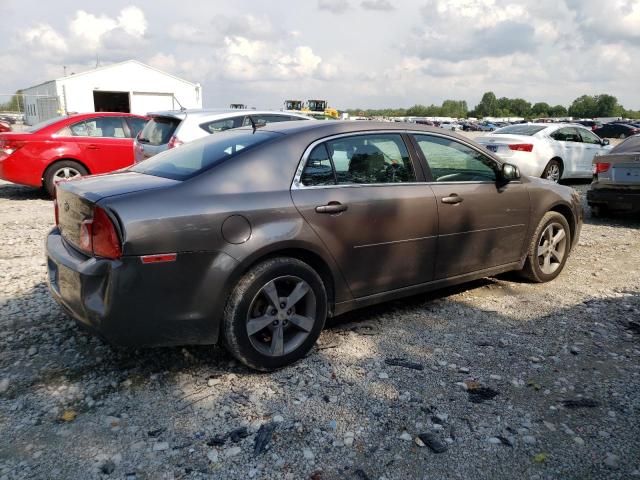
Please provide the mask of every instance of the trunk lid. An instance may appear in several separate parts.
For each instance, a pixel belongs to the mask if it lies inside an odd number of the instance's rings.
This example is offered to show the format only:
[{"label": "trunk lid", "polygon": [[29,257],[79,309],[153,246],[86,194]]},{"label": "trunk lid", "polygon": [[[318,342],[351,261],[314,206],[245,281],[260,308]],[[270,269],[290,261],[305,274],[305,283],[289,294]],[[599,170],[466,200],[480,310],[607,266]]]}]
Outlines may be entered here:
[{"label": "trunk lid", "polygon": [[617,185],[636,186],[640,186],[640,153],[621,153],[617,154],[611,154],[598,156],[594,158],[594,163],[610,163],[609,171],[598,175],[599,180]]},{"label": "trunk lid", "polygon": [[146,190],[164,188],[180,183],[179,181],[165,178],[152,176],[134,172],[120,172],[103,175],[91,176],[58,184],[56,191],[56,199],[58,211],[58,227],[63,237],[75,247],[79,247],[80,234],[83,221],[92,218],[94,205],[104,198]]},{"label": "trunk lid", "polygon": [[473,140],[477,143],[484,146],[488,150],[502,156],[510,156],[513,152],[509,147],[509,145],[518,144],[535,144],[535,140],[532,136],[509,134],[494,134],[476,138]]}]

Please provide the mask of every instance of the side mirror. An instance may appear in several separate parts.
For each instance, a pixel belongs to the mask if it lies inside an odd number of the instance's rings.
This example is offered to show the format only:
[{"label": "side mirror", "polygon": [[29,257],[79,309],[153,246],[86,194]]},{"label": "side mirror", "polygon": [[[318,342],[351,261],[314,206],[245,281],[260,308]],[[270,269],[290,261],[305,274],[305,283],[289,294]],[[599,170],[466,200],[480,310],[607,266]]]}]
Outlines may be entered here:
[{"label": "side mirror", "polygon": [[601,142],[602,146],[606,146],[610,144],[610,143],[609,139],[605,139],[607,138],[603,139],[602,140]]},{"label": "side mirror", "polygon": [[520,173],[518,167],[514,165],[507,163],[503,163],[501,171],[502,177],[506,182],[520,179]]}]

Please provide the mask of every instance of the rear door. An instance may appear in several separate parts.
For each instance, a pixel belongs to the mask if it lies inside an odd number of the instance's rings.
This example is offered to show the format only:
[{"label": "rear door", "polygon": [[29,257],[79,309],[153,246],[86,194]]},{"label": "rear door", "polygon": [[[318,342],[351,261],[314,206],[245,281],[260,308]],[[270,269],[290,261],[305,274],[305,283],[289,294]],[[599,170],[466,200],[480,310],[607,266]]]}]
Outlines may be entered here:
[{"label": "rear door", "polygon": [[431,187],[435,195],[438,210],[439,230],[434,279],[443,279],[518,261],[522,255],[530,216],[529,196],[524,185],[517,181],[507,183],[497,182],[499,164],[476,148],[448,137],[429,134],[414,134],[419,151],[424,155],[432,177]]},{"label": "rear door", "polygon": [[423,174],[409,154],[403,135],[399,133],[372,132],[339,136],[311,145],[305,154],[291,192],[295,205],[323,242],[338,264],[354,296],[358,298],[432,280],[437,238],[437,208],[432,190],[423,181]]},{"label": "rear door", "polygon": [[73,141],[79,146],[83,153],[83,159],[92,174],[109,172],[132,165],[133,161],[133,142],[129,135],[127,126],[123,117],[119,116],[101,116],[82,121],[71,125],[58,135],[73,136]]}]

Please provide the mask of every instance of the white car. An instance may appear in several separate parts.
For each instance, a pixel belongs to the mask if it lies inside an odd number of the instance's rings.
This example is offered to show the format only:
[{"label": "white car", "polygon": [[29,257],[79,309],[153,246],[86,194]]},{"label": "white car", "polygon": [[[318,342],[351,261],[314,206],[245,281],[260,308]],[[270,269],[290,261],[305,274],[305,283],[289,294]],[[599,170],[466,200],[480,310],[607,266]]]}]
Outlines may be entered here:
[{"label": "white car", "polygon": [[249,125],[253,122],[257,125],[275,122],[305,120],[313,121],[312,117],[295,113],[276,111],[263,111],[243,109],[230,109],[208,110],[197,109],[199,110],[177,110],[147,113],[149,120],[134,140],[134,159],[136,163],[167,150],[217,132]]},{"label": "white car", "polygon": [[440,128],[453,131],[461,131],[463,126],[455,122],[443,122],[440,124]]},{"label": "white car", "polygon": [[579,125],[562,124],[529,123],[512,125],[501,128],[485,136],[477,138],[474,140],[510,163],[518,166],[523,175],[546,178],[557,183],[560,179],[577,178],[592,178],[593,156],[607,154],[611,148],[607,139],[601,139],[590,130]]}]

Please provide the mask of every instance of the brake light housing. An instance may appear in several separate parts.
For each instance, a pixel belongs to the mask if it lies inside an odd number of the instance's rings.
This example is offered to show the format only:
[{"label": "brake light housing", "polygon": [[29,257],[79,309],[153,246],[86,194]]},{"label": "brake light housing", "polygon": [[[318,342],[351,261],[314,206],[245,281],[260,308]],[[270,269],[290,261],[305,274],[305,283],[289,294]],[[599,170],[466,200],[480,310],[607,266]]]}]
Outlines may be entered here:
[{"label": "brake light housing", "polygon": [[608,171],[610,169],[611,163],[607,162],[598,162],[594,164],[593,171],[594,174],[604,173]]},{"label": "brake light housing", "polygon": [[175,135],[171,137],[167,145],[167,148],[170,149],[177,147],[184,144],[184,142],[180,140],[179,140]]},{"label": "brake light housing", "polygon": [[122,252],[120,240],[114,224],[114,223],[103,208],[96,206],[93,211],[93,217],[82,222],[80,227],[79,246],[82,250],[95,256],[110,259],[117,259],[122,256]]},{"label": "brake light housing", "polygon": [[0,151],[6,155],[10,155],[12,154],[23,146],[25,142],[21,141],[13,140],[0,140]]},{"label": "brake light housing", "polygon": [[510,150],[528,152],[532,152],[533,148],[533,144],[510,144],[508,145]]}]

